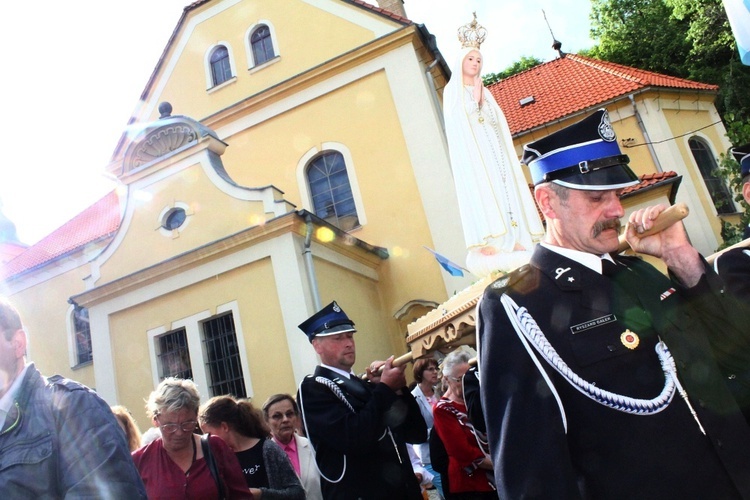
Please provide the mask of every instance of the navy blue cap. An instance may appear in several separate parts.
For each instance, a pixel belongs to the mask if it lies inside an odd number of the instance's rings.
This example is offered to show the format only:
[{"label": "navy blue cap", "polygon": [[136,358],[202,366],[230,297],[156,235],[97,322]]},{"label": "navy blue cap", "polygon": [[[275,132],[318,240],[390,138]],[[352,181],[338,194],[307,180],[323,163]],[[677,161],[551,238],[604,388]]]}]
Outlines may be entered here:
[{"label": "navy blue cap", "polygon": [[316,337],[319,337],[350,332],[355,332],[354,324],[336,302],[334,301],[316,313],[298,326],[307,336],[310,342]]},{"label": "navy blue cap", "polygon": [[553,182],[572,189],[600,190],[619,189],[635,185],[639,182],[638,178],[628,166],[629,158],[620,151],[615,133],[605,109],[601,109],[582,120],[536,141],[524,145],[523,163],[529,166],[534,185],[546,182]]},{"label": "navy blue cap", "polygon": [[737,162],[740,163],[741,169],[741,177],[745,177],[746,175],[750,174],[750,143],[732,149],[731,152]]}]

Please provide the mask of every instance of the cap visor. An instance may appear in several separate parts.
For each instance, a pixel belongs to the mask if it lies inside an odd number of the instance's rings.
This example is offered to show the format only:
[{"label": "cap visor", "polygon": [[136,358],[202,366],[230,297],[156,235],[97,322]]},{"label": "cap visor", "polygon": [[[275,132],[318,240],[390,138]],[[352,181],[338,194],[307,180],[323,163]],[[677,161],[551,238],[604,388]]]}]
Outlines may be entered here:
[{"label": "cap visor", "polygon": [[353,332],[357,332],[353,325],[349,324],[341,324],[328,329],[324,330],[319,333],[315,334],[315,337],[320,337],[334,335],[344,333]]},{"label": "cap visor", "polygon": [[592,172],[581,174],[577,174],[552,181],[555,183],[568,188],[586,190],[607,190],[627,188],[635,185],[640,182],[638,178],[628,166],[622,164],[600,169]]}]

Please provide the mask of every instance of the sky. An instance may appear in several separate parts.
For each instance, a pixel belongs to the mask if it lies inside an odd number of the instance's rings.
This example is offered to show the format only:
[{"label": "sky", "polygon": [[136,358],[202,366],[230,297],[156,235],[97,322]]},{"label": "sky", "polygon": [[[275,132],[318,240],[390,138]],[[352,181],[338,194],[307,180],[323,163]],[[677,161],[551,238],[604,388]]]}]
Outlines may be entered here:
[{"label": "sky", "polygon": [[[4,160],[0,166],[0,210],[15,224],[20,241],[32,245],[114,189],[115,183],[103,174],[125,126],[183,11],[191,0],[129,0],[123,3],[110,0],[28,0],[8,3],[0,20],[0,45],[5,66],[5,89],[0,96],[0,146]],[[499,72],[524,56],[549,61],[556,56],[546,18],[555,37],[563,43],[562,51],[575,52],[594,45],[589,36],[590,0],[405,0],[406,17],[425,26],[437,39],[438,48],[450,66],[461,48],[455,34],[458,27],[471,21],[473,11],[489,33],[482,47],[485,74]]]}]

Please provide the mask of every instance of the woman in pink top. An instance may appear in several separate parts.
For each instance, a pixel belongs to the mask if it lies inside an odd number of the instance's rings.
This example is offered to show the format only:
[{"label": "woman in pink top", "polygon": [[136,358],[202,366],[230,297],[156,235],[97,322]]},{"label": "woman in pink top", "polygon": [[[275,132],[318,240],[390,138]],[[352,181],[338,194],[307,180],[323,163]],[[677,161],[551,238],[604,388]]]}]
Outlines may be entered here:
[{"label": "woman in pink top", "polygon": [[305,491],[307,500],[322,500],[322,495],[320,487],[320,476],[316,466],[314,450],[307,439],[297,434],[296,430],[299,425],[299,413],[297,403],[290,394],[277,394],[272,396],[263,404],[262,409],[265,420],[270,428],[273,441],[281,447],[289,457]]}]

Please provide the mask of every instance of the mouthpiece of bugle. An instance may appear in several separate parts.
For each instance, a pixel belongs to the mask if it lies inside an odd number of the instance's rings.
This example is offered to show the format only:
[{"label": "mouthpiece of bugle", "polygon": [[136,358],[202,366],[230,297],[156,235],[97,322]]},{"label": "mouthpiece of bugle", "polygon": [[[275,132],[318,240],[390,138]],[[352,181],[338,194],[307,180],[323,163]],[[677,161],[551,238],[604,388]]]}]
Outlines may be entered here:
[{"label": "mouthpiece of bugle", "polygon": [[[648,230],[638,236],[645,237],[659,232],[669,227],[673,224],[685,218],[689,213],[689,209],[685,203],[678,203],[671,206],[658,215],[654,222],[653,226]],[[619,237],[619,245],[616,253],[620,253],[630,248],[626,240],[625,235],[628,226]]]}]

